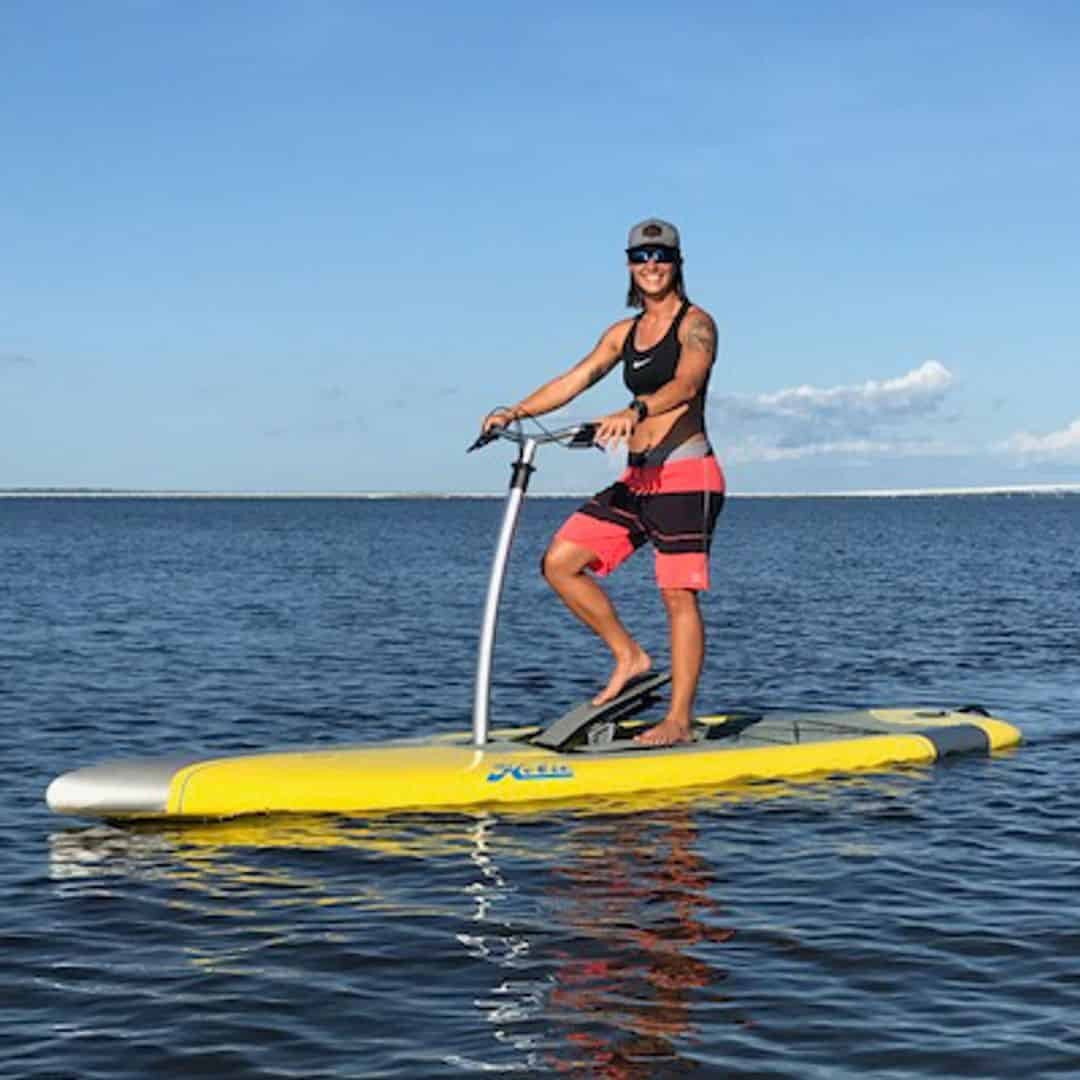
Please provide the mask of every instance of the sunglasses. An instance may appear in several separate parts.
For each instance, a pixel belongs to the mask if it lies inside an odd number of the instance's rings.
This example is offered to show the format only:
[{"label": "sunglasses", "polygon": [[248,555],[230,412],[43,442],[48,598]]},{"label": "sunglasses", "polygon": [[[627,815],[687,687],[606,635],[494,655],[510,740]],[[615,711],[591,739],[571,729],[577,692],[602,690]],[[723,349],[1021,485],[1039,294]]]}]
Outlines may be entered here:
[{"label": "sunglasses", "polygon": [[644,264],[652,261],[663,264],[669,264],[678,260],[678,249],[663,246],[640,246],[627,249],[627,254],[630,264]]}]

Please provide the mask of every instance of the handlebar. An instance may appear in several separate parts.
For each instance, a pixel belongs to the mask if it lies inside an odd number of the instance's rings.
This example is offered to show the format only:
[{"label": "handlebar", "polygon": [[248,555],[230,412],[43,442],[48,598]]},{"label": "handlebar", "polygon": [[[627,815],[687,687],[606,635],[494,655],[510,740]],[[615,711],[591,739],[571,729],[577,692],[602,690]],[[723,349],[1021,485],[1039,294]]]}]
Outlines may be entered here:
[{"label": "handlebar", "polygon": [[570,449],[587,448],[595,445],[594,440],[598,425],[591,422],[587,422],[552,431],[543,431],[533,434],[527,434],[518,426],[493,427],[484,432],[468,447],[466,452],[471,452],[481,448],[500,438],[522,445],[529,439],[537,444],[560,443]]}]

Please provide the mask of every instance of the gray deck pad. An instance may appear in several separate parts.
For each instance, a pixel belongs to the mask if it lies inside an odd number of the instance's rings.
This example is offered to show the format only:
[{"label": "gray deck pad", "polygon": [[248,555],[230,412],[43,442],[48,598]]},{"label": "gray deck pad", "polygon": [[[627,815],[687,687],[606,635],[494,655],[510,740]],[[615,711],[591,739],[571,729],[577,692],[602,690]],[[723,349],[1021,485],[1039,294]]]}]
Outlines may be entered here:
[{"label": "gray deck pad", "polygon": [[[692,742],[669,747],[650,748],[634,742],[633,735],[648,729],[649,724],[636,722],[622,726],[609,722],[603,737],[590,738],[588,743],[572,749],[584,753],[602,753],[646,750],[650,749],[691,751],[704,748],[720,749],[722,743],[734,748],[798,745],[802,743],[835,742],[876,735],[923,735],[931,739],[941,754],[971,748],[968,744],[985,744],[985,735],[974,725],[959,724],[939,727],[902,723],[891,723],[876,716],[868,709],[823,713],[783,711],[765,713],[741,711],[700,719],[695,722]],[[932,721],[942,718],[946,712],[929,710],[911,710],[911,715]]]},{"label": "gray deck pad", "polygon": [[[916,734],[916,729],[912,725],[890,723],[877,717],[870,710],[851,710],[840,712],[819,713],[788,711],[779,711],[763,715],[759,723],[747,730],[740,730],[732,733],[737,742],[748,743],[793,745],[805,742],[825,742],[874,735]],[[726,738],[727,723],[709,725],[716,733],[708,732],[709,739]],[[940,718],[944,713],[928,710],[924,713],[928,720]]]}]

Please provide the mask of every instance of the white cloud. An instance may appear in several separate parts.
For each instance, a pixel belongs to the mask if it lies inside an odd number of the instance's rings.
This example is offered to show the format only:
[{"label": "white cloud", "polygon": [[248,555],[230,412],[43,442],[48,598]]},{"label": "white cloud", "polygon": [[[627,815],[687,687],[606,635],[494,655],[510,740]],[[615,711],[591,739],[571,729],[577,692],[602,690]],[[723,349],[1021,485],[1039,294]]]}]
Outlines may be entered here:
[{"label": "white cloud", "polygon": [[861,459],[889,457],[895,458],[940,457],[961,455],[967,452],[960,448],[934,440],[884,441],[864,439],[830,440],[792,445],[775,445],[760,439],[741,440],[724,454],[725,460],[738,463],[791,461],[817,457],[838,456]]},{"label": "white cloud", "polygon": [[936,361],[927,361],[918,368],[900,377],[881,381],[871,379],[860,384],[823,388],[806,385],[782,390],[769,394],[719,396],[713,402],[724,411],[729,409],[744,417],[839,418],[857,415],[874,417],[903,416],[925,412],[939,403],[953,382],[953,376],[945,366]]},{"label": "white cloud", "polygon": [[714,395],[711,399],[712,412],[721,420],[721,442],[726,442],[725,455],[731,461],[787,461],[820,456],[871,457],[909,457],[953,454],[957,452],[935,438],[883,436],[883,428],[895,430],[936,414],[954,381],[952,373],[938,361],[929,361],[899,377],[825,388],[804,385],[756,395]]},{"label": "white cloud", "polygon": [[999,449],[1031,459],[1080,460],[1080,418],[1076,418],[1067,428],[1044,435],[1034,435],[1027,432],[1018,432],[999,445]]}]

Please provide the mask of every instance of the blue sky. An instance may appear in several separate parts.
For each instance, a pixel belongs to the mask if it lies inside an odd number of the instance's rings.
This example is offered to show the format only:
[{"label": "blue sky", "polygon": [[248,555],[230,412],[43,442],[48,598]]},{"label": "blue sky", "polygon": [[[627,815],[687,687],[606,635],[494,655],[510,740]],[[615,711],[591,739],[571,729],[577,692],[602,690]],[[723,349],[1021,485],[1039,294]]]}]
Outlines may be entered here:
[{"label": "blue sky", "polygon": [[[625,313],[624,233],[633,221],[657,213],[681,226],[690,295],[715,316],[722,342],[709,402],[709,428],[734,492],[790,492],[1080,482],[1080,127],[1080,10],[1073,3],[796,3],[574,4],[414,3],[5,0],[0,7],[0,484],[252,491],[500,491],[507,475],[505,451],[463,454],[485,410],[515,400],[586,353],[603,329]],[[541,462],[540,489],[585,491],[608,479],[617,464],[603,455],[549,453]],[[628,397],[616,373],[568,410],[576,420],[622,405]]]}]

